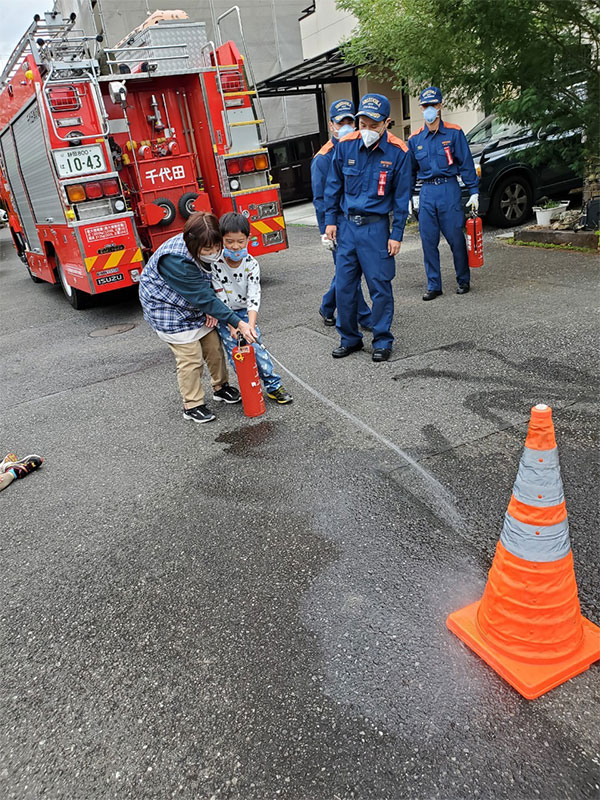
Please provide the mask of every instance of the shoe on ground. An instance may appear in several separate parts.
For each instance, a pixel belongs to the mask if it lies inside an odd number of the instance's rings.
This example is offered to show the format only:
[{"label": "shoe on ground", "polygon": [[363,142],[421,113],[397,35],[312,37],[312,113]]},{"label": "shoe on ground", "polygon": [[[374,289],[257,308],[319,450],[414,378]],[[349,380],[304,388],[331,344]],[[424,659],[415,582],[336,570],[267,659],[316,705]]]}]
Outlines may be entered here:
[{"label": "shoe on ground", "polygon": [[331,327],[335,326],[336,322],[334,316],[329,316],[331,317],[326,316],[322,309],[319,309],[319,313],[322,318],[324,322],[324,326]]},{"label": "shoe on ground", "polygon": [[237,388],[230,385],[228,383],[224,383],[218,391],[213,390],[213,399],[219,402],[223,401],[227,404],[234,404],[240,402],[241,398],[240,392]]},{"label": "shoe on ground", "polygon": [[18,459],[15,453],[8,453],[5,457],[0,463],[0,474],[2,474],[11,468]]},{"label": "shoe on ground", "polygon": [[190,409],[184,409],[183,414],[183,418],[187,420],[191,420],[198,423],[204,423],[212,421],[216,419],[215,415],[208,409],[206,405],[200,405]]},{"label": "shoe on ground", "polygon": [[383,348],[379,349],[374,349],[372,355],[372,362],[379,362],[388,361],[391,355],[391,349],[387,348]]},{"label": "shoe on ground", "polygon": [[355,352],[362,350],[364,345],[362,341],[354,345],[350,346],[345,346],[341,345],[333,350],[332,353],[333,358],[343,358]]},{"label": "shoe on ground", "polygon": [[470,285],[459,285],[457,289],[456,288],[456,293],[460,295],[464,294],[469,293],[470,289]]},{"label": "shoe on ground", "polygon": [[43,461],[42,457],[38,455],[32,454],[13,463],[7,469],[13,470],[17,479],[22,478],[39,468],[42,465]]},{"label": "shoe on ground", "polygon": [[434,299],[443,294],[444,293],[440,290],[428,290],[422,297],[423,301],[429,301]]},{"label": "shoe on ground", "polygon": [[287,404],[292,402],[293,398],[289,392],[282,386],[281,386],[271,392],[267,392],[267,397],[272,400],[273,400],[279,404]]}]

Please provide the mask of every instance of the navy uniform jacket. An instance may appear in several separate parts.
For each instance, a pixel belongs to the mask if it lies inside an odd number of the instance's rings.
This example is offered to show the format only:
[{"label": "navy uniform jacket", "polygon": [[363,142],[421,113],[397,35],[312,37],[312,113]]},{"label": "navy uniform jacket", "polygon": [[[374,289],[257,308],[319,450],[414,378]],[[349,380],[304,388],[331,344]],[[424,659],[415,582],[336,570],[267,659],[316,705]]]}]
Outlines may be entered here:
[{"label": "navy uniform jacket", "polygon": [[388,132],[384,133],[375,147],[368,149],[364,146],[359,130],[340,139],[334,151],[325,189],[325,225],[336,225],[340,209],[345,215],[394,214],[390,239],[402,241],[411,189],[411,167],[409,149],[405,142]]},{"label": "navy uniform jacket", "polygon": [[478,180],[472,156],[464,133],[460,126],[440,120],[439,128],[436,132],[432,132],[425,126],[411,136],[408,141],[412,163],[412,190],[417,180],[425,180],[438,177],[455,177],[460,174],[464,183],[471,194],[478,192]]},{"label": "navy uniform jacket", "polygon": [[324,196],[326,181],[335,147],[337,144],[337,139],[330,139],[315,155],[311,163],[311,180],[313,196],[313,203],[315,208],[320,234],[325,233],[325,207]]}]

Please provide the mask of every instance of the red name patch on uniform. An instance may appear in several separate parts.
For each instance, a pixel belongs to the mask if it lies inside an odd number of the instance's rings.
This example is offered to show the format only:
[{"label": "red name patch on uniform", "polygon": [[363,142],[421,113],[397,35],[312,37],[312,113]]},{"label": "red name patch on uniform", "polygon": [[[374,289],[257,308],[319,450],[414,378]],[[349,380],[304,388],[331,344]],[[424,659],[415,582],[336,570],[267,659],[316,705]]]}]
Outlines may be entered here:
[{"label": "red name patch on uniform", "polygon": [[449,146],[444,146],[444,150],[448,164],[451,165],[453,164],[453,157]]},{"label": "red name patch on uniform", "polygon": [[383,196],[385,193],[385,189],[387,178],[387,171],[381,171],[379,175],[378,184],[378,196]]}]

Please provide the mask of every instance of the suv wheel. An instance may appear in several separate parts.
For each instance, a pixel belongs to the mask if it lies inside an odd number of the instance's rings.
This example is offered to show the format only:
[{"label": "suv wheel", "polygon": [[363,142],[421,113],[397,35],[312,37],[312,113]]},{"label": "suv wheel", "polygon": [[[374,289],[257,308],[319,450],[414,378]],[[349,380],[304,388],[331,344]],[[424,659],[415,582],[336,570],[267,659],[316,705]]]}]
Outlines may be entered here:
[{"label": "suv wheel", "polygon": [[500,181],[492,196],[488,213],[491,222],[501,227],[508,227],[521,225],[531,214],[532,204],[532,190],[526,179],[518,176],[508,177]]}]

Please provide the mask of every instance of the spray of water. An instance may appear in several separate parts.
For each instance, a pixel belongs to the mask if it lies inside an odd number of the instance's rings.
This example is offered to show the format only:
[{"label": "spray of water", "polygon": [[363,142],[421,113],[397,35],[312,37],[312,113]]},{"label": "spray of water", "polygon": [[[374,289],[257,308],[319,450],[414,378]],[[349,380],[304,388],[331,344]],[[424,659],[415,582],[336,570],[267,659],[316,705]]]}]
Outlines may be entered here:
[{"label": "spray of water", "polygon": [[456,498],[429,472],[401,448],[350,412],[340,406],[315,389],[286,367],[266,349],[263,345],[259,345],[268,353],[270,357],[278,366],[282,370],[304,389],[338,414],[344,417],[361,430],[392,451],[416,473],[425,485],[427,489],[435,495],[435,512],[440,516],[457,532],[462,535],[465,530],[465,522],[456,507]]}]

